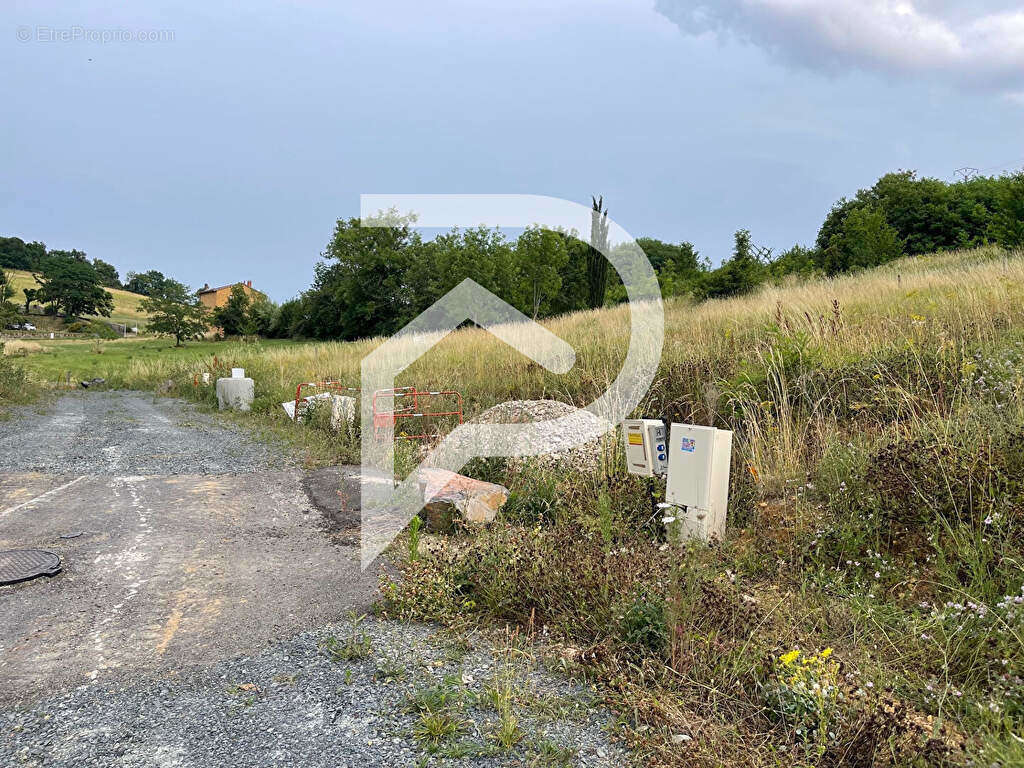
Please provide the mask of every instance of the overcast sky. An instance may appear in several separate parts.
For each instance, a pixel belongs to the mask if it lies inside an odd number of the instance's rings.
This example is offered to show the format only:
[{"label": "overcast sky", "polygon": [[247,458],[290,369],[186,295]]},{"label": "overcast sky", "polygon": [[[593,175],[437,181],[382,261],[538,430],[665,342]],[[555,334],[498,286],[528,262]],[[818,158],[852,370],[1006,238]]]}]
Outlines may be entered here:
[{"label": "overcast sky", "polygon": [[[248,280],[280,301],[307,287],[336,218],[358,215],[360,193],[533,193],[588,202],[590,194],[603,194],[616,221],[633,235],[690,241],[715,264],[728,254],[735,229],[751,228],[755,242],[780,249],[811,241],[832,202],[900,167],[951,180],[961,165],[996,173],[1024,165],[1024,12],[1011,0],[965,3],[946,0],[716,0],[707,4],[675,0],[515,0],[411,0],[340,3],[319,0],[179,3],[60,3],[7,1],[0,12],[0,232],[60,248],[77,247],[126,271],[156,268],[193,286]],[[156,40],[81,40],[117,31]]]}]

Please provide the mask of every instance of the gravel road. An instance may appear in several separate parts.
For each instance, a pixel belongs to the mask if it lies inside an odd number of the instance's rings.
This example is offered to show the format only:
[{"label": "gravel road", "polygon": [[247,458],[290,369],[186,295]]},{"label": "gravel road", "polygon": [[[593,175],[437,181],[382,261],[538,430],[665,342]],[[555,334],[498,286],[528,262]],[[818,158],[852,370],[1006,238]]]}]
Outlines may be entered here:
[{"label": "gravel road", "polygon": [[[66,394],[40,409],[22,408],[0,426],[0,550],[35,547],[57,551],[65,569],[55,577],[0,587],[0,766],[205,766],[620,765],[624,757],[607,735],[608,713],[589,705],[585,692],[517,660],[516,731],[509,749],[496,745],[497,713],[485,704],[484,685],[511,667],[480,638],[442,638],[431,628],[372,619],[356,626],[344,617],[361,615],[376,597],[377,573],[358,571],[358,548],[324,522],[303,488],[312,486],[288,456],[179,401],[122,391]],[[435,744],[414,735],[421,715],[406,704],[411,693],[446,680],[458,733]],[[336,647],[363,649],[340,660],[324,652],[333,639]]]},{"label": "gravel road", "polygon": [[0,426],[0,472],[38,472],[59,475],[156,475],[246,473],[290,467],[291,463],[278,451],[226,426],[182,401],[138,393],[100,391],[67,394],[46,408],[22,407],[14,409],[13,418]]}]

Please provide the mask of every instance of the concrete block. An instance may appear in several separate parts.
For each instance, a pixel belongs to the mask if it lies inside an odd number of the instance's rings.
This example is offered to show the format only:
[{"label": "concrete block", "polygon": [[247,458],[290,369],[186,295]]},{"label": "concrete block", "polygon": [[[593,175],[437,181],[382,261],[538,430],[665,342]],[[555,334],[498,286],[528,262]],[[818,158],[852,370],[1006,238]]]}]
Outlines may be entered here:
[{"label": "concrete block", "polygon": [[246,412],[250,411],[254,398],[254,381],[250,378],[218,378],[216,388],[219,410],[235,410]]},{"label": "concrete block", "polygon": [[503,486],[478,480],[438,468],[419,469],[419,482],[423,495],[425,516],[429,529],[444,530],[459,515],[467,522],[474,524],[490,523],[507,500],[510,491]]}]

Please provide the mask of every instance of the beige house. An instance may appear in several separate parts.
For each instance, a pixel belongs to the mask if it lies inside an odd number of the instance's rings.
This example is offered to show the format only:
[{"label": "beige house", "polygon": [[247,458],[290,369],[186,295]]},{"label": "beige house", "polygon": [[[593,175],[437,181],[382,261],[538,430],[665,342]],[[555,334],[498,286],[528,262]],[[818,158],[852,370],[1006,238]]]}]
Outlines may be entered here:
[{"label": "beige house", "polygon": [[236,285],[241,286],[250,299],[265,298],[264,294],[252,288],[252,281],[250,280],[215,288],[210,288],[208,284],[205,284],[202,289],[197,292],[201,303],[209,309],[214,309],[225,305],[230,297],[232,290]]}]

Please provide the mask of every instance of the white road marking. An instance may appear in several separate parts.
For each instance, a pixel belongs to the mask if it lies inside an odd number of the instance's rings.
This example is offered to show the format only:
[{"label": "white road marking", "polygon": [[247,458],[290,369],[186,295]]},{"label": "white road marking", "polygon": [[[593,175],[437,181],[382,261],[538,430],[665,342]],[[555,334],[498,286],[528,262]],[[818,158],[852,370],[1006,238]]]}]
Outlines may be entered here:
[{"label": "white road marking", "polygon": [[6,510],[0,513],[0,520],[8,515],[23,508],[33,504],[76,484],[87,477],[87,475],[82,475],[67,483],[56,488],[50,490],[32,499],[21,504]]}]

